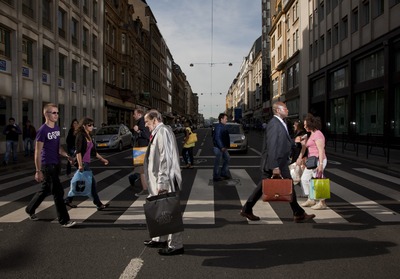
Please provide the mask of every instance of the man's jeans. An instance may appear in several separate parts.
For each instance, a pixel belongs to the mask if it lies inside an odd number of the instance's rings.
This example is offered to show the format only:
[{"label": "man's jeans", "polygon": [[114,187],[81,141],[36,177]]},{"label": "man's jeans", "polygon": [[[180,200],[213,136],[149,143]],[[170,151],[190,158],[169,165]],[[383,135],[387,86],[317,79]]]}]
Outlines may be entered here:
[{"label": "man's jeans", "polygon": [[13,161],[16,162],[17,160],[17,141],[12,141],[8,140],[7,142],[6,140],[6,152],[4,158],[4,162],[7,163],[8,163],[11,151],[13,154]]},{"label": "man's jeans", "polygon": [[33,140],[29,138],[25,138],[24,141],[24,146],[25,156],[33,155],[34,153],[34,140]]},{"label": "man's jeans", "polygon": [[[214,146],[213,151],[215,155],[214,166],[213,175],[213,179],[218,179],[222,177],[230,177],[229,167],[229,163],[230,157],[228,151],[222,152],[219,148],[215,147]],[[222,167],[220,172],[219,166],[220,162],[222,156],[223,162]]]}]

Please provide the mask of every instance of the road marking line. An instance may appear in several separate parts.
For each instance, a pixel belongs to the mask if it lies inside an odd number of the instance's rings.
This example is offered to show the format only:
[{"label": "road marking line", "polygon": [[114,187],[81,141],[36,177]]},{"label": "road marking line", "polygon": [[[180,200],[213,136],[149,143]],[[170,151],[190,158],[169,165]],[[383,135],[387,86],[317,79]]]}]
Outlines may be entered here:
[{"label": "road marking line", "polygon": [[191,190],[183,216],[183,220],[184,224],[215,224],[214,196],[214,187],[208,186],[209,178],[212,177],[212,169],[208,169],[206,170],[198,170]]},{"label": "road marking line", "polygon": [[[236,186],[242,206],[245,204],[249,196],[252,192],[256,186],[256,185],[248,174],[246,170],[242,169],[232,169],[230,170],[232,177],[240,179],[240,183]],[[268,224],[283,224],[283,223],[278,216],[269,203],[265,203],[260,200],[255,205],[253,208],[253,213],[262,219],[259,221],[248,221],[248,223],[253,225]]]},{"label": "road marking line", "polygon": [[136,277],[140,270],[143,265],[143,260],[139,258],[133,258],[130,262],[126,267],[124,271],[119,278],[120,279],[131,279],[136,278]]},{"label": "road marking line", "polygon": [[347,172],[337,169],[329,169],[328,172],[330,172],[338,176],[346,179],[361,186],[389,197],[394,199],[398,201],[400,201],[400,192],[392,189],[388,187],[382,185],[363,178],[357,176]]},{"label": "road marking line", "polygon": [[400,215],[381,205],[371,200],[367,199],[367,198],[352,191],[332,181],[331,182],[331,192],[340,197],[344,200],[355,206],[360,209],[382,222],[400,222]]},{"label": "road marking line", "polygon": [[372,170],[365,168],[354,168],[354,170],[365,173],[390,182],[400,185],[400,180],[399,178],[388,175]]}]

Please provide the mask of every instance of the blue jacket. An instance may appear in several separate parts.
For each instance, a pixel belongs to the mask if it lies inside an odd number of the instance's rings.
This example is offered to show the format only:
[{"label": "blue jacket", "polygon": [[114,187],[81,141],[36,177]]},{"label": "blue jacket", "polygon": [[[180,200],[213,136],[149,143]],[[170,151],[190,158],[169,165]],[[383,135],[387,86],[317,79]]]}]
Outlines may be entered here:
[{"label": "blue jacket", "polygon": [[226,125],[222,124],[223,123],[218,123],[215,128],[213,138],[213,142],[214,146],[220,149],[225,148],[229,148],[230,146],[230,139],[228,130],[226,129]]}]

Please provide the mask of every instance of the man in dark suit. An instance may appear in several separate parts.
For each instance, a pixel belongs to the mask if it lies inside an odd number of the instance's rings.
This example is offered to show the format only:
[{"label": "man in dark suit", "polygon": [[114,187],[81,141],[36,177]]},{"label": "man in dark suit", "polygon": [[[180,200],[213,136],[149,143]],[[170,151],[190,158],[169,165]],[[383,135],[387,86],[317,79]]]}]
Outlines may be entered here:
[{"label": "man in dark suit", "polygon": [[[289,158],[291,154],[292,147],[294,143],[289,134],[286,123],[284,121],[288,114],[288,110],[286,106],[283,102],[275,102],[273,106],[274,117],[269,122],[265,133],[264,144],[261,163],[262,178],[269,178],[272,176],[281,176],[286,179],[291,179],[289,168]],[[261,219],[254,215],[252,210],[255,204],[260,198],[262,195],[262,180],[261,180],[243,207],[240,215],[252,221],[257,221]],[[293,200],[290,204],[294,217],[294,222],[302,222],[310,220],[314,218],[314,214],[309,215],[305,213],[304,209],[298,204],[295,191],[293,186]]]}]

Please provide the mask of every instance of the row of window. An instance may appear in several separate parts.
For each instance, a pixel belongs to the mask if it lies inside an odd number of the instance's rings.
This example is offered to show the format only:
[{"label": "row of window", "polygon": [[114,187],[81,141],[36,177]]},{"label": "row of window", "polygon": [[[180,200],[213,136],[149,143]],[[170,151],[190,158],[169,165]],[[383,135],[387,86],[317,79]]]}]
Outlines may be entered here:
[{"label": "row of window", "polygon": [[[384,50],[380,50],[376,52],[368,55],[355,61],[355,78],[353,79],[356,84],[377,78],[384,76]],[[350,72],[347,65],[331,72],[329,75],[329,86],[328,91],[332,92],[349,86],[349,78]],[[312,96],[314,97],[324,95],[326,91],[326,81],[324,76],[312,82]],[[400,50],[397,54],[397,56],[400,56]]]}]

